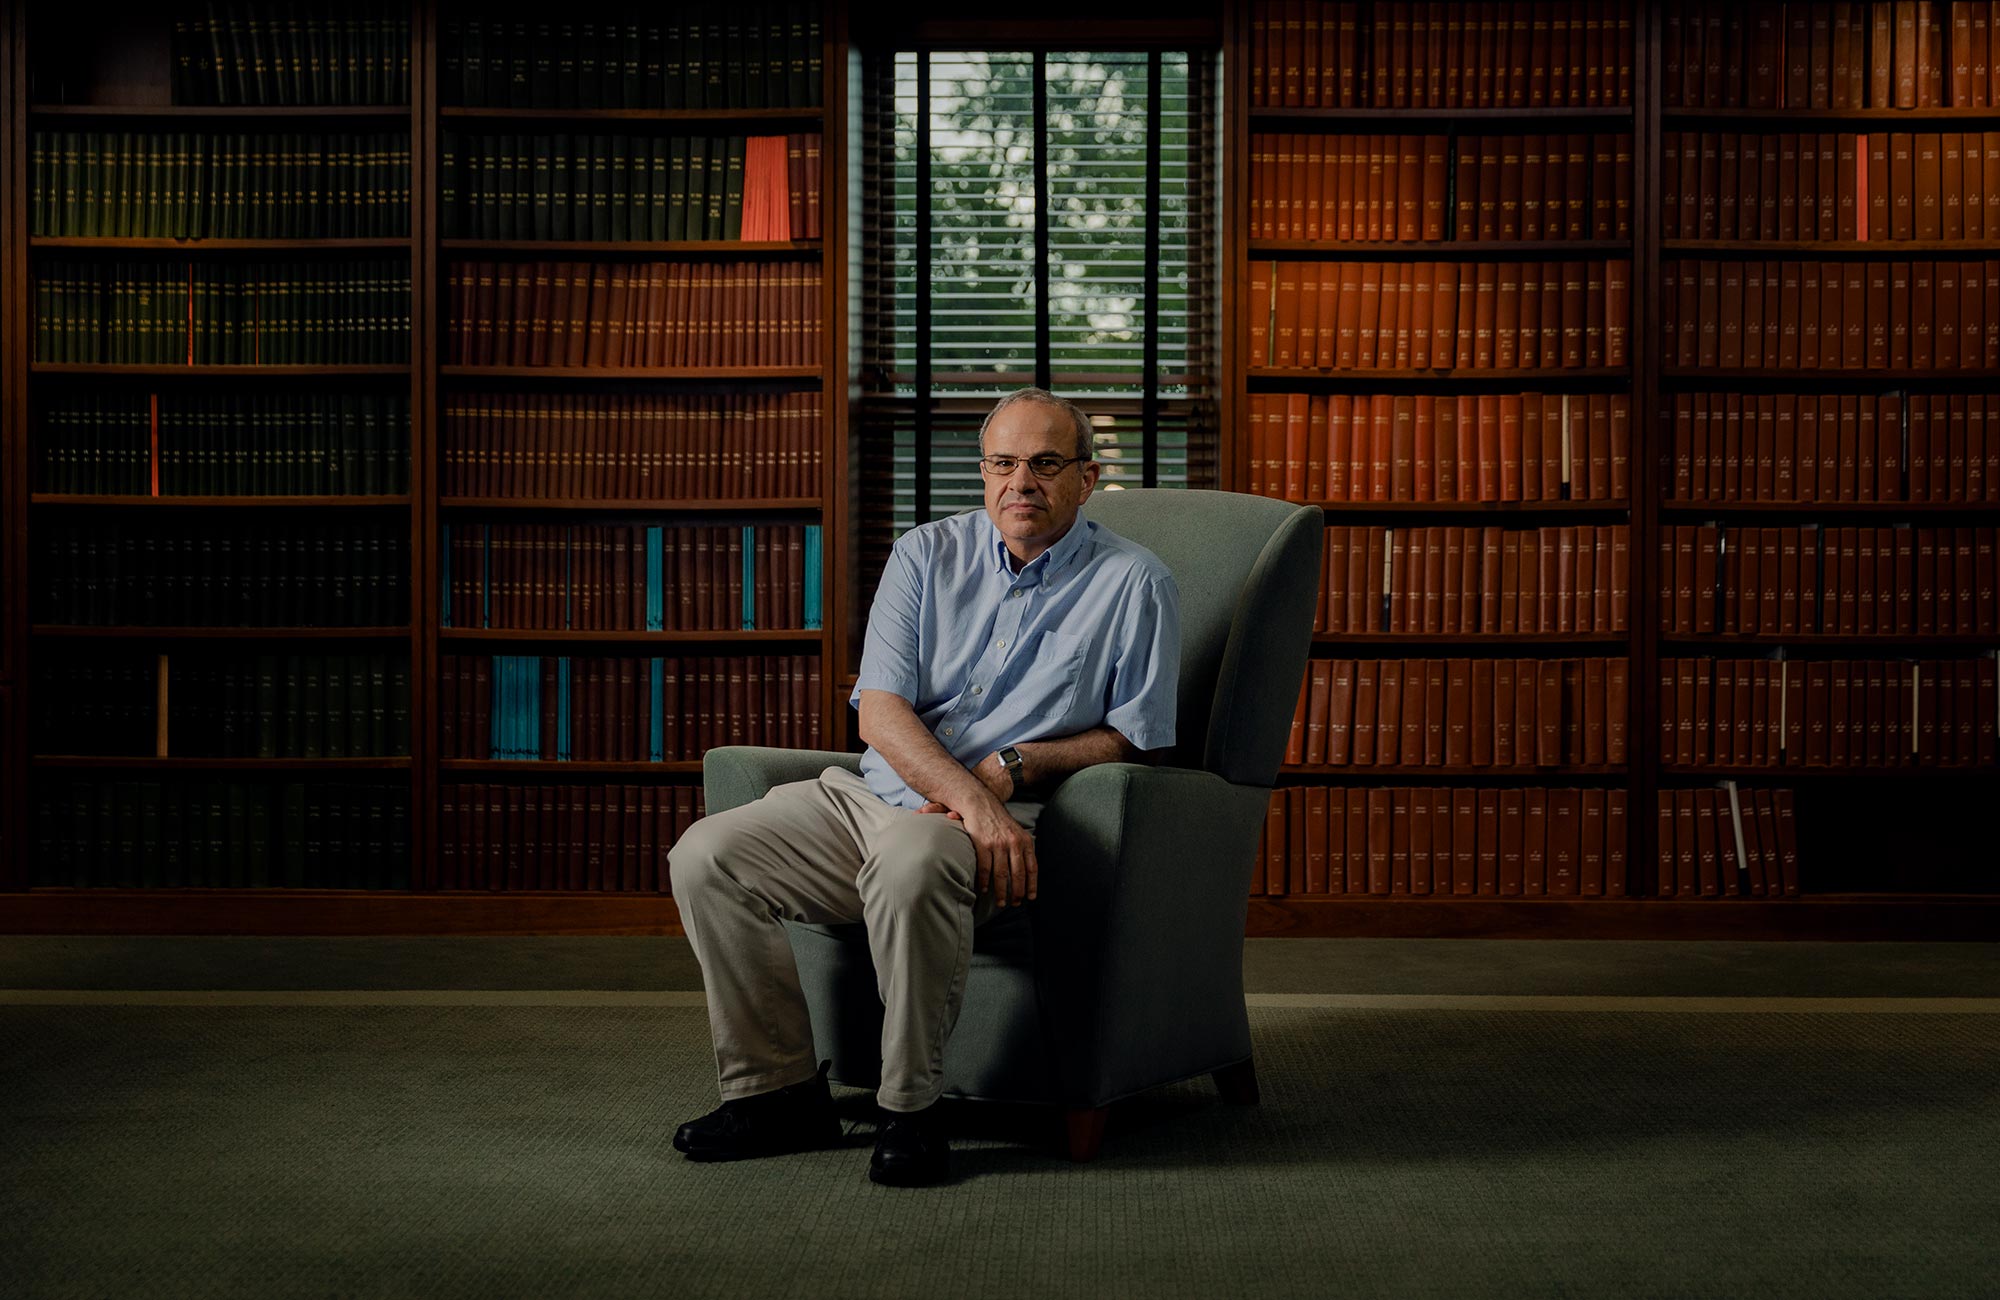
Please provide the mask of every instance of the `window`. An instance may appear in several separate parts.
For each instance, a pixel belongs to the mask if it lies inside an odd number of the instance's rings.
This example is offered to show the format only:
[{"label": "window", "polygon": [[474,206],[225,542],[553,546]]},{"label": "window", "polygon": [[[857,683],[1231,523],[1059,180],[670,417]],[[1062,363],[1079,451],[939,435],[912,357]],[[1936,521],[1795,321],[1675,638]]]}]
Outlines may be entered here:
[{"label": "window", "polygon": [[895,537],[914,525],[980,505],[977,426],[998,395],[1035,383],[1076,401],[1094,417],[1101,487],[1212,485],[1216,372],[1216,191],[1213,52],[903,52],[882,56],[863,72],[860,519],[863,604]]}]

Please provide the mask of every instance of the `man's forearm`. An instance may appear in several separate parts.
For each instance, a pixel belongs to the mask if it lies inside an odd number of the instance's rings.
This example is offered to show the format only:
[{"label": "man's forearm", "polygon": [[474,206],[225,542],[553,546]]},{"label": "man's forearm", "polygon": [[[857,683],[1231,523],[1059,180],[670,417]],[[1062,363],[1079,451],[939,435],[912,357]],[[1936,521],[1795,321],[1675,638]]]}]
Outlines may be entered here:
[{"label": "man's forearm", "polygon": [[859,722],[861,739],[875,749],[912,791],[962,814],[979,799],[994,797],[981,780],[951,755],[923,724],[908,701],[891,692],[863,690]]},{"label": "man's forearm", "polygon": [[1105,724],[1082,732],[1016,745],[1022,760],[1024,793],[1048,794],[1068,776],[1084,768],[1102,763],[1141,761],[1141,753],[1119,732]]}]

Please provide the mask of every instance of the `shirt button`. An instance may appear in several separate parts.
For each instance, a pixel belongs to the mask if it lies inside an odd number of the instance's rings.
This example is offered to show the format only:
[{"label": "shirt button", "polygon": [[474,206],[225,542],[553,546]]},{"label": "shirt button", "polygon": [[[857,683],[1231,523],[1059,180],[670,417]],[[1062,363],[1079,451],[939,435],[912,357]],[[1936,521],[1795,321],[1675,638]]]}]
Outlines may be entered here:
[{"label": "shirt button", "polygon": [[982,694],[982,687],[975,685],[972,688],[972,694],[977,695]]},{"label": "shirt button", "polygon": [[1023,593],[1021,589],[1017,588],[1011,594],[1013,598],[1020,598]]},{"label": "shirt button", "polygon": [[944,728],[943,734],[947,736],[954,735],[953,728],[948,726]]},{"label": "shirt button", "polygon": [[1007,641],[1003,639],[997,642],[997,647],[1004,649],[1007,645]]}]

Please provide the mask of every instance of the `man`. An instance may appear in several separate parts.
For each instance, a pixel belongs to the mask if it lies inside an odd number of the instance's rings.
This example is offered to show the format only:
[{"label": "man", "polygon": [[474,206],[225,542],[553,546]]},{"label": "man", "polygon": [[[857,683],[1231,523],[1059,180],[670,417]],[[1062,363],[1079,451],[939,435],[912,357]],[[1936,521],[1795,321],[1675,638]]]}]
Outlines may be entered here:
[{"label": "man", "polygon": [[1039,872],[1032,829],[1042,799],[1070,773],[1097,763],[1132,760],[1173,743],[1179,654],[1178,593],[1157,557],[1078,515],[1099,477],[1088,418],[1071,403],[1032,387],[1002,398],[980,430],[985,509],[915,528],[896,542],[871,611],[854,703],[866,749],[860,776],[838,767],[696,824],[669,853],[673,891],[704,974],[723,1105],[679,1129],[673,1145],[694,1160],[724,1160],[825,1146],[841,1138],[781,918],[814,923],[865,922],[885,1012],[878,1105],[884,1112],[869,1177],[895,1186],[932,1184],[948,1175],[949,1145],[935,1118],[944,1044],[958,1015],[976,926],[996,909],[1034,900]]}]

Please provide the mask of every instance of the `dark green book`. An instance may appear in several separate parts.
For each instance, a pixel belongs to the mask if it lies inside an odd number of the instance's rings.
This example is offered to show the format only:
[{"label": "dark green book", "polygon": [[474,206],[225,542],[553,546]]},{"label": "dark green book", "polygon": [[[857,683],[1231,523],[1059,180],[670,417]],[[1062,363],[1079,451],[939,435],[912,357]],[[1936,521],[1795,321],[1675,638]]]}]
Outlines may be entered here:
[{"label": "dark green book", "polygon": [[682,44],[683,76],[682,106],[688,108],[721,107],[707,100],[706,25],[701,8],[691,7],[683,13]]},{"label": "dark green book", "polygon": [[688,209],[691,152],[698,142],[682,136],[675,136],[668,142],[669,146],[667,181],[668,185],[665,208],[665,240],[679,241],[689,239],[687,214]]},{"label": "dark green book", "polygon": [[644,142],[628,137],[615,137],[608,140],[609,160],[609,201],[608,206],[609,238],[616,242],[627,242],[633,238],[631,218],[634,194],[632,160],[634,149]]},{"label": "dark green book", "polygon": [[482,106],[488,104],[486,92],[485,42],[486,20],[473,18],[464,21],[461,52],[459,62],[461,77],[458,89],[458,103],[467,106]]},{"label": "dark green book", "polygon": [[509,53],[507,98],[504,102],[510,107],[523,108],[532,106],[532,89],[531,78],[533,51],[531,44],[531,27],[527,18],[516,18],[509,26]]},{"label": "dark green book", "polygon": [[351,756],[353,752],[350,748],[350,724],[356,710],[352,655],[330,655],[324,660],[322,681],[323,755],[329,758],[342,758]]},{"label": "dark green book", "polygon": [[287,887],[302,887],[304,883],[305,791],[303,784],[287,782],[278,788],[278,856],[277,883]]},{"label": "dark green book", "polygon": [[577,24],[571,19],[559,19],[556,24],[553,40],[554,50],[554,92],[555,106],[559,108],[578,108],[578,39]]},{"label": "dark green book", "polygon": [[529,92],[530,106],[537,108],[551,108],[556,106],[556,87],[554,29],[555,23],[546,16],[539,16],[534,20],[529,73]]},{"label": "dark green book", "polygon": [[[326,757],[327,730],[326,701],[326,665],[323,655],[301,655],[296,689],[300,697],[300,746],[296,756],[307,758]],[[314,545],[324,547],[324,537],[315,537]]]},{"label": "dark green book", "polygon": [[746,138],[741,136],[728,137],[727,146],[722,238],[726,240],[739,240],[741,236],[743,212],[746,146]]},{"label": "dark green book", "polygon": [[389,696],[391,675],[402,671],[400,667],[392,667],[386,655],[368,655],[367,665],[368,681],[367,697],[368,715],[368,739],[365,753],[377,756],[397,755],[403,752],[403,748],[397,746],[390,733]]},{"label": "dark green book", "polygon": [[529,188],[531,207],[530,227],[532,238],[539,240],[551,239],[553,226],[552,208],[554,203],[551,151],[551,138],[545,134],[537,134],[531,138],[533,151]]},{"label": "dark green book", "polygon": [[655,136],[644,140],[643,221],[635,221],[635,233],[645,240],[656,242],[666,239],[669,186],[668,167],[671,143],[668,139]]},{"label": "dark green book", "polygon": [[705,106],[713,108],[741,107],[729,98],[727,67],[728,48],[722,7],[719,1],[705,8],[702,26],[704,81],[703,94]]},{"label": "dark green book", "polygon": [[274,758],[279,756],[280,722],[279,704],[279,656],[266,654],[257,656],[254,662],[256,681],[255,711],[256,715],[254,754],[260,758]]},{"label": "dark green book", "polygon": [[589,205],[590,213],[588,238],[595,241],[610,239],[610,140],[601,134],[591,137],[589,153],[590,163]]},{"label": "dark green book", "polygon": [[708,142],[708,152],[704,196],[704,239],[720,241],[724,236],[728,188],[728,145],[726,139],[713,139]]},{"label": "dark green book", "polygon": [[272,812],[269,788],[261,784],[248,787],[246,791],[246,810],[244,841],[247,863],[247,885],[254,888],[268,888],[272,882],[271,864]]}]

